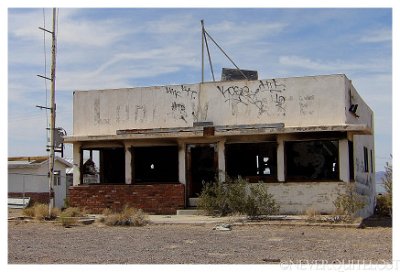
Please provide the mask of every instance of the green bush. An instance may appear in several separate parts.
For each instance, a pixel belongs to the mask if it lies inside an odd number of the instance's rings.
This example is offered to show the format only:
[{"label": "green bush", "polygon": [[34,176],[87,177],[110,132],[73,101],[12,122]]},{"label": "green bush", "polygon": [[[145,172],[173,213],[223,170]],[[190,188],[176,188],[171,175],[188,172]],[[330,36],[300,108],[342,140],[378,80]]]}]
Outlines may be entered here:
[{"label": "green bush", "polygon": [[389,194],[383,194],[385,195],[381,195],[377,196],[377,200],[375,213],[378,215],[385,216],[390,216],[392,211],[392,207],[391,198]]},{"label": "green bush", "polygon": [[271,194],[268,193],[266,185],[262,183],[252,184],[250,187],[250,192],[247,196],[245,208],[245,213],[250,216],[270,215],[278,213],[280,208]]},{"label": "green bush", "polygon": [[365,207],[366,203],[365,198],[356,191],[356,187],[354,183],[350,183],[346,185],[345,192],[343,193],[339,193],[338,196],[334,202],[334,204],[336,208],[336,213],[344,215],[347,219],[354,219],[357,213],[358,212]]},{"label": "green bush", "polygon": [[279,207],[273,198],[271,194],[268,193],[265,184],[261,183],[255,184],[249,184],[247,180],[240,177],[236,179],[231,179],[227,177],[224,183],[217,180],[211,183],[204,184],[203,189],[199,197],[198,204],[198,209],[205,210],[208,214],[215,215],[224,216],[237,213],[241,214],[245,214],[251,217],[274,214],[279,211]]},{"label": "green bush", "polygon": [[392,164],[391,162],[387,162],[385,168],[385,174],[383,179],[384,185],[386,192],[382,195],[377,197],[376,212],[377,214],[385,216],[392,216]]}]

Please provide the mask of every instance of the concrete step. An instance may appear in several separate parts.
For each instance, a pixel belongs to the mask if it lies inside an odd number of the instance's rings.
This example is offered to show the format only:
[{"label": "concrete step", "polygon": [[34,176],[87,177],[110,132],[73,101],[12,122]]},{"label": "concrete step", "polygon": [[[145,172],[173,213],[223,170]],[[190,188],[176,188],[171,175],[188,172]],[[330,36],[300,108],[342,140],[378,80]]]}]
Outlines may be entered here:
[{"label": "concrete step", "polygon": [[191,207],[197,207],[198,199],[199,198],[189,198],[188,201],[188,205]]},{"label": "concrete step", "polygon": [[193,209],[188,208],[190,209],[186,209],[178,210],[176,211],[176,215],[200,215],[205,213],[201,210]]}]

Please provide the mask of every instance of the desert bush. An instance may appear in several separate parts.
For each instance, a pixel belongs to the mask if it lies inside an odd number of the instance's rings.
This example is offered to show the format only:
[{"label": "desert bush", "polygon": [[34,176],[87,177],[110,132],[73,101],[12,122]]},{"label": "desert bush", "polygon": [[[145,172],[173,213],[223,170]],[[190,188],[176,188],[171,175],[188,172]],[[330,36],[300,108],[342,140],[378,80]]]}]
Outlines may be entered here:
[{"label": "desert bush", "polygon": [[27,207],[22,210],[22,213],[24,216],[33,217],[35,216],[34,209],[32,205],[31,207]]},{"label": "desert bush", "polygon": [[148,215],[145,213],[140,209],[138,209],[126,206],[120,213],[110,213],[110,211],[106,211],[106,212],[105,216],[103,210],[104,219],[102,220],[106,225],[111,226],[142,226],[148,223]]},{"label": "desert bush", "polygon": [[64,227],[70,227],[77,224],[78,222],[78,218],[86,215],[86,211],[81,209],[77,207],[68,207],[61,212],[59,216],[59,219],[61,223]]},{"label": "desert bush", "polygon": [[228,205],[224,186],[218,182],[214,182],[210,183],[203,183],[203,189],[200,194],[198,200],[197,204],[199,209],[204,210],[209,214],[216,214],[225,215],[229,213],[229,209]]},{"label": "desert bush", "polygon": [[211,183],[205,184],[199,197],[198,208],[204,210],[209,214],[223,216],[236,213],[245,214],[251,217],[274,214],[278,212],[279,208],[272,195],[268,193],[265,185],[261,183],[248,185],[248,180],[239,177],[236,179],[230,179],[228,176],[224,182],[220,182],[217,180]]},{"label": "desert bush", "polygon": [[36,219],[37,220],[51,219],[55,219],[60,213],[60,209],[56,208],[52,208],[52,209],[49,217],[49,207],[47,204],[39,203],[35,203],[33,206],[25,208],[22,213],[26,216],[32,217]]},{"label": "desert bush", "polygon": [[251,184],[249,188],[249,192],[246,196],[246,200],[244,204],[244,213],[251,217],[256,217],[262,215],[270,215],[275,214],[279,212],[279,206],[274,199],[272,195],[268,193],[267,188],[263,183],[260,182],[256,184]]},{"label": "desert bush", "polygon": [[62,212],[60,216],[65,217],[81,217],[86,215],[86,212],[78,207],[68,207]]},{"label": "desert bush", "polygon": [[356,185],[352,183],[346,184],[345,193],[339,193],[337,198],[335,199],[334,204],[336,208],[336,213],[339,215],[343,215],[343,220],[349,220],[354,219],[357,213],[358,212],[365,207],[366,203],[365,198],[359,194],[356,190]]},{"label": "desert bush", "polygon": [[382,195],[377,197],[377,200],[375,212],[379,215],[388,216],[392,216],[392,164],[389,162],[387,162],[385,168],[385,174],[383,178],[383,181],[386,192]]},{"label": "desert bush", "polygon": [[102,215],[106,216],[112,214],[112,210],[110,208],[106,208],[102,210]]},{"label": "desert bush", "polygon": [[385,195],[378,195],[376,201],[377,199],[376,205],[375,212],[377,215],[386,216],[390,216],[392,207],[391,199],[388,194],[383,194]]},{"label": "desert bush", "polygon": [[321,214],[320,213],[320,212],[313,207],[309,207],[305,212],[305,214],[307,217],[306,221],[315,221],[319,220]]},{"label": "desert bush", "polygon": [[76,217],[70,217],[60,216],[59,219],[62,225],[62,226],[66,227],[70,227],[77,224],[78,220]]}]

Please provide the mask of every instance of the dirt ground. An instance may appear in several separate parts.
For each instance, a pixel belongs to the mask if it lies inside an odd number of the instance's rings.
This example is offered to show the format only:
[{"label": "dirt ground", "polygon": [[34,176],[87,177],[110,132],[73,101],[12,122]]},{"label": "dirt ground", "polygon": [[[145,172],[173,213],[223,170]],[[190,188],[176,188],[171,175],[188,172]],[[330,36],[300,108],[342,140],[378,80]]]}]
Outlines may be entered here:
[{"label": "dirt ground", "polygon": [[384,264],[390,263],[392,258],[392,227],[368,227],[363,229],[347,228],[313,227],[261,225],[249,225],[233,226],[232,231],[221,231],[213,230],[214,225],[190,225],[174,224],[156,225],[152,224],[142,227],[110,227],[97,224],[75,226],[71,228],[65,228],[58,224],[42,222],[8,222],[8,264],[175,264],[280,264],[321,262],[328,263],[352,263],[359,261],[371,263]]}]

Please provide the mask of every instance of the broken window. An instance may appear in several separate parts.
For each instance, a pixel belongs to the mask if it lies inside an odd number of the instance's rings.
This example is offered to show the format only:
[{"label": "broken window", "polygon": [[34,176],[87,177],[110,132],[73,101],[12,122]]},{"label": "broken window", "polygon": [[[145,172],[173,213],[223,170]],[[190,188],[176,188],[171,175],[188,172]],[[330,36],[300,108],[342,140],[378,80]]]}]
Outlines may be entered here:
[{"label": "broken window", "polygon": [[171,182],[175,183],[179,181],[178,174],[178,146],[153,146],[151,147],[136,147],[132,148],[133,160],[134,165],[133,170],[134,182],[155,182],[159,183],[166,182]]},{"label": "broken window", "polygon": [[287,178],[314,180],[335,180],[339,179],[338,152],[338,141],[324,140],[316,140],[314,141],[300,141],[286,142],[285,145],[286,171]]},{"label": "broken window", "polygon": [[121,184],[125,183],[125,155],[124,148],[118,148],[110,148],[88,149],[83,150],[82,180],[82,183],[87,184],[100,183]]},{"label": "broken window", "polygon": [[371,163],[370,168],[372,174],[374,171],[374,166],[373,168],[374,164],[373,157],[373,152],[374,151],[370,150],[370,165]]},{"label": "broken window", "polygon": [[244,178],[247,178],[251,181],[257,181],[261,179],[276,179],[277,174],[276,151],[277,146],[275,142],[263,142],[261,143],[244,143],[226,144],[225,148],[226,160],[226,171],[229,176],[233,178],[240,176]]},{"label": "broken window", "polygon": [[369,172],[369,168],[368,155],[368,148],[366,147],[363,148],[364,152],[364,172]]},{"label": "broken window", "polygon": [[354,181],[354,150],[353,143],[352,141],[348,141],[349,153],[349,165],[350,181]]}]

